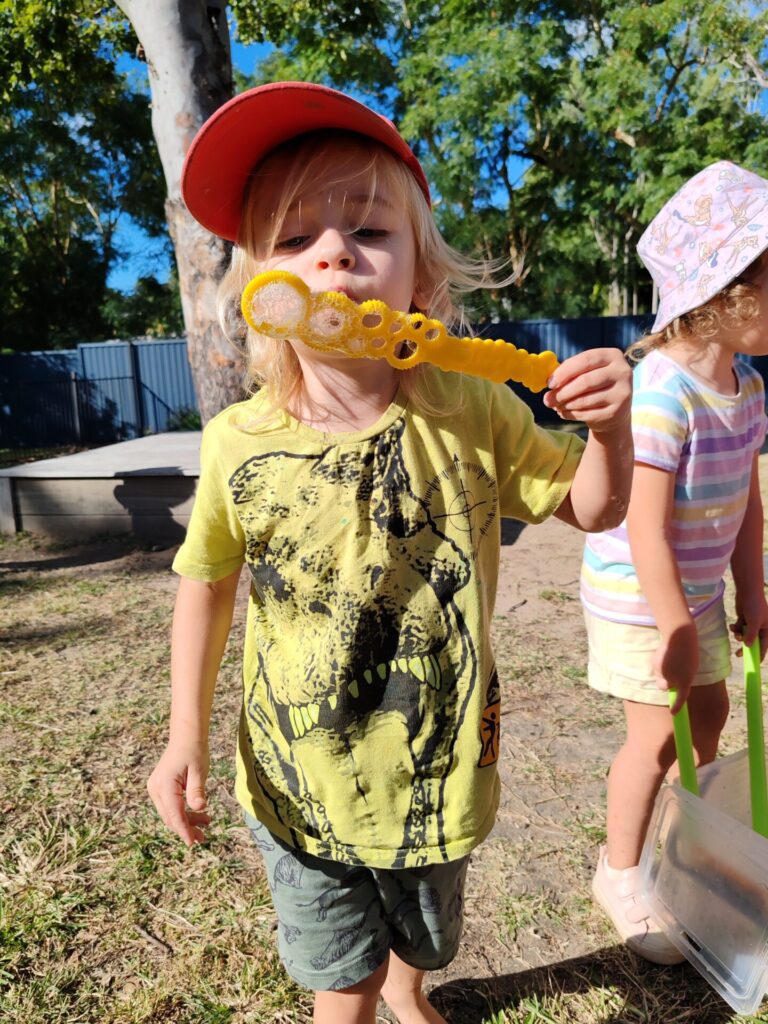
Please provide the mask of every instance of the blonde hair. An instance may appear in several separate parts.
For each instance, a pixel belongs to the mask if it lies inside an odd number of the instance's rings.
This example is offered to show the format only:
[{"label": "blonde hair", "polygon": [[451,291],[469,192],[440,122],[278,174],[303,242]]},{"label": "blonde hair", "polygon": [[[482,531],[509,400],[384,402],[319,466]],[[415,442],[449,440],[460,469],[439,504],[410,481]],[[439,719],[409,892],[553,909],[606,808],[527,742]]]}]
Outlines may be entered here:
[{"label": "blonde hair", "polygon": [[759,289],[749,281],[750,267],[745,272],[702,305],[677,317],[659,331],[649,333],[628,347],[625,354],[630,363],[635,365],[646,355],[653,350],[675,341],[699,339],[705,340],[715,337],[723,328],[734,329],[744,328],[760,315]]},{"label": "blonde hair", "polygon": [[[380,188],[401,200],[414,235],[416,276],[415,289],[431,297],[421,312],[440,320],[456,333],[469,331],[462,296],[479,288],[494,288],[509,284],[518,276],[519,268],[500,280],[493,278],[508,261],[475,259],[460,254],[442,238],[425,197],[410,170],[392,151],[368,138],[348,131],[311,132],[278,146],[255,168],[245,193],[239,240],[232,253],[231,263],[219,287],[218,305],[220,322],[227,337],[244,349],[246,390],[250,393],[263,387],[273,409],[283,409],[301,384],[301,368],[292,346],[257,333],[247,326],[240,312],[240,295],[252,277],[264,269],[276,246],[287,213],[307,188],[320,179],[344,181],[359,177],[367,187],[368,207],[360,211],[360,224],[364,223]],[[423,364],[401,373],[401,388],[421,411],[437,414],[453,413],[460,404],[460,387],[457,391],[457,404],[450,409],[436,407],[431,397],[429,368]]]}]

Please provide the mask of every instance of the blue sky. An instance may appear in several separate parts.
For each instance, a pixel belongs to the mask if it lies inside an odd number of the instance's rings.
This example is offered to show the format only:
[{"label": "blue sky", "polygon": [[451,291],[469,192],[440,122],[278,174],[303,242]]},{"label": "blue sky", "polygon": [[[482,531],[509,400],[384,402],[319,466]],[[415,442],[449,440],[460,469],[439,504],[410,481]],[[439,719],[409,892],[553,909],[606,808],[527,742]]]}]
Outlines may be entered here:
[{"label": "blue sky", "polygon": [[[171,264],[163,240],[149,238],[131,222],[125,219],[120,222],[117,233],[117,244],[126,251],[125,257],[113,266],[108,279],[108,286],[123,292],[132,292],[137,279],[142,276],[153,276],[163,282],[167,280]],[[232,60],[236,68],[245,74],[250,75],[259,61],[272,47],[268,44],[255,44],[247,46],[237,42],[232,43]],[[120,64],[120,69],[136,76],[138,81],[146,84],[146,66],[141,62],[124,58]]]}]

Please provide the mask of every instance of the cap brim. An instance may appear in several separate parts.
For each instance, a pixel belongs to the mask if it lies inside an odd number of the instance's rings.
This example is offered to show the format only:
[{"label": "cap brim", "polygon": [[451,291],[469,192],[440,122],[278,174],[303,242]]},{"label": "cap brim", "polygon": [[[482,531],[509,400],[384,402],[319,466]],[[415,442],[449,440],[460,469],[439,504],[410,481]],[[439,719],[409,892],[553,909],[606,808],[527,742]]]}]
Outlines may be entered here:
[{"label": "cap brim", "polygon": [[183,166],[181,184],[183,198],[190,213],[207,229],[229,241],[237,241],[245,188],[253,168],[276,146],[304,133],[320,129],[334,129],[352,131],[370,137],[391,149],[409,167],[426,198],[430,202],[429,186],[418,160],[391,122],[351,97],[320,85],[300,82],[280,82],[261,86],[238,95],[218,109],[205,123],[192,142]]}]

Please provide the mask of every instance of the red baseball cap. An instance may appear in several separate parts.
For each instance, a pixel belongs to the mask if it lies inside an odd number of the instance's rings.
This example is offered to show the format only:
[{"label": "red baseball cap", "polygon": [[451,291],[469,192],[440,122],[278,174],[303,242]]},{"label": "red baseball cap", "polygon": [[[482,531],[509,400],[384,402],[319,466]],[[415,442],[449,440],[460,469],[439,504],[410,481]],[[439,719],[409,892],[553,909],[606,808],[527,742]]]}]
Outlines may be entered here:
[{"label": "red baseball cap", "polygon": [[186,206],[195,219],[210,231],[228,240],[237,241],[245,189],[253,168],[278,145],[304,133],[320,129],[337,129],[355,132],[382,143],[400,157],[413,174],[429,204],[430,200],[429,186],[420,163],[391,121],[345,94],[321,85],[303,82],[277,82],[256,87],[235,97],[220,107],[201,127],[188,150],[182,171],[181,189]]}]

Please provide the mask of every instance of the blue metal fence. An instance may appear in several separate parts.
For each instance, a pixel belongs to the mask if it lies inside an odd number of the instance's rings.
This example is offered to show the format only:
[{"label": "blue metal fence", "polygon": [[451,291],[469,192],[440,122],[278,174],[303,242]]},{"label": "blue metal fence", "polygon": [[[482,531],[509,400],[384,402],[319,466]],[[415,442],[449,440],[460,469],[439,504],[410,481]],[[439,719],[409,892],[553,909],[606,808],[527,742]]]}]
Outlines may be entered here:
[{"label": "blue metal fence", "polygon": [[[198,410],[184,339],[80,344],[75,350],[0,355],[0,447],[39,447],[74,443],[91,444],[108,443],[171,429],[179,414]],[[490,324],[481,332],[485,337],[502,338],[532,352],[552,350],[560,361],[589,348],[618,347],[622,350],[648,330],[653,317],[647,316],[518,321]],[[511,386],[532,408],[538,419],[550,416],[539,397],[517,385]],[[768,356],[748,359],[768,381]]]},{"label": "blue metal fence", "polygon": [[[557,320],[551,319],[496,323],[488,325],[481,333],[486,337],[501,338],[531,352],[553,351],[560,362],[587,349],[606,347],[617,347],[623,350],[649,330],[653,320],[651,315],[642,316],[577,318]],[[541,420],[552,419],[553,414],[543,405],[543,394],[533,394],[521,385],[512,383],[509,387],[530,406],[536,419]]]},{"label": "blue metal fence", "polygon": [[534,320],[491,324],[482,331],[483,335],[506,340],[531,352],[552,350],[560,361],[587,349],[605,347],[617,347],[624,349],[649,329],[653,319],[651,315],[642,316],[577,318],[557,320],[553,319]]},{"label": "blue metal fence", "polygon": [[198,409],[184,339],[81,344],[75,350],[22,353],[0,356],[0,447],[39,447],[51,445],[109,443],[169,429],[175,415]]}]

